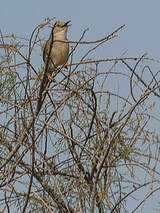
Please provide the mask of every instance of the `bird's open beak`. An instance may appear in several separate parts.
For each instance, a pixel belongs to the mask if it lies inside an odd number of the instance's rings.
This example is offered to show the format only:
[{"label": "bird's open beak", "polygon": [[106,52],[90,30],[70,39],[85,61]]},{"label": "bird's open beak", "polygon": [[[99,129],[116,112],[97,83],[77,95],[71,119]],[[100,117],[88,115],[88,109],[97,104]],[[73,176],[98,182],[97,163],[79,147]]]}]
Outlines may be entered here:
[{"label": "bird's open beak", "polygon": [[65,26],[71,26],[71,24],[68,24],[72,21],[70,20],[66,22],[65,21]]}]

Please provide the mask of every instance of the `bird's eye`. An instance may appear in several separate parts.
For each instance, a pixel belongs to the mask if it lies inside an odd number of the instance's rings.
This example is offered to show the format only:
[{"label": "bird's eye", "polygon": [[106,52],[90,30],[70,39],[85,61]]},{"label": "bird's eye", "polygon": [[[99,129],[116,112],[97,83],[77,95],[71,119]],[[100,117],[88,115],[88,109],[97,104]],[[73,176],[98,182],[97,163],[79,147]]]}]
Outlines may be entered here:
[{"label": "bird's eye", "polygon": [[63,25],[61,25],[58,23],[55,25],[58,27],[63,27]]},{"label": "bird's eye", "polygon": [[57,22],[56,22],[55,26],[58,27],[62,28],[66,26],[68,24],[64,23],[65,24]]}]

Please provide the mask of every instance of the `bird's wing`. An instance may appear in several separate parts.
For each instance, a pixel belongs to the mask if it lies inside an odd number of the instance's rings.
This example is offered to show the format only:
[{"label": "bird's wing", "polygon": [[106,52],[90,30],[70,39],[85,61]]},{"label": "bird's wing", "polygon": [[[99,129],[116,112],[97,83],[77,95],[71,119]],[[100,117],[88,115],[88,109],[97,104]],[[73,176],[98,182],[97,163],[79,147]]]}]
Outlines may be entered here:
[{"label": "bird's wing", "polygon": [[43,60],[45,64],[47,63],[47,59],[49,48],[50,42],[48,41],[50,40],[46,41],[43,51]]}]

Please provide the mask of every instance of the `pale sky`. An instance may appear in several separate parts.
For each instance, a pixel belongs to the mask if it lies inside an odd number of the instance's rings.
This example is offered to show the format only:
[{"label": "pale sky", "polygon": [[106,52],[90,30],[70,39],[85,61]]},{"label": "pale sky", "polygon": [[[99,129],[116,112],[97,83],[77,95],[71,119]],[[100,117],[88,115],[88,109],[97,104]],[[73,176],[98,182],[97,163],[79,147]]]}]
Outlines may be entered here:
[{"label": "pale sky", "polygon": [[79,38],[80,34],[85,28],[89,27],[89,31],[86,38],[89,40],[99,38],[106,34],[111,32],[117,27],[123,24],[127,24],[125,28],[121,33],[120,36],[116,41],[112,47],[109,46],[106,52],[106,56],[121,54],[124,50],[128,50],[128,54],[134,54],[138,56],[144,52],[148,52],[149,56],[159,58],[159,47],[160,29],[159,25],[160,15],[159,9],[160,9],[160,0],[136,0],[132,1],[124,0],[119,1],[115,0],[99,0],[101,1],[93,0],[79,0],[81,1],[73,0],[66,1],[58,0],[26,0],[28,1],[19,0],[9,1],[11,0],[1,1],[0,10],[1,29],[4,34],[13,33],[22,36],[30,36],[31,33],[35,26],[42,22],[46,17],[55,17],[60,20],[72,20],[72,26],[69,31],[69,38],[73,40]]}]

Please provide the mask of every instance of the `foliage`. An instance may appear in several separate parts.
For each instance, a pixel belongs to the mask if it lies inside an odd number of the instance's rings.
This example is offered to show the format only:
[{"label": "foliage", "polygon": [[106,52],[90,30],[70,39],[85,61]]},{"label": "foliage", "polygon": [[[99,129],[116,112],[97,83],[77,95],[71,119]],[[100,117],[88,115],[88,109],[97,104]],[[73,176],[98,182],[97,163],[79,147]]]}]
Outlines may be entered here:
[{"label": "foliage", "polygon": [[[0,67],[0,98],[2,105],[0,114],[3,121],[0,127],[0,144],[1,148],[0,165],[1,172],[0,181],[1,191],[0,208],[5,211],[28,212],[115,212],[121,212],[128,211],[129,202],[133,202],[133,198],[139,189],[146,188],[144,196],[135,205],[134,212],[146,203],[149,197],[158,190],[159,178],[158,168],[159,156],[158,152],[159,136],[155,128],[159,122],[156,118],[156,103],[160,96],[158,91],[159,85],[157,80],[159,72],[153,72],[148,63],[158,64],[155,60],[147,58],[145,54],[140,57],[121,57],[92,60],[86,58],[101,45],[116,37],[118,32],[125,26],[120,27],[104,38],[94,42],[82,42],[85,31],[78,42],[69,41],[73,46],[70,56],[73,58],[78,46],[82,44],[88,47],[90,43],[95,46],[90,48],[88,52],[84,47],[84,56],[77,62],[72,62],[66,71],[62,66],[54,75],[54,82],[48,84],[44,94],[45,99],[41,107],[37,108],[39,85],[35,77],[42,68],[37,69],[39,65],[34,66],[30,61],[34,61],[34,55],[39,51],[41,32],[51,21],[40,25],[34,30],[27,45],[14,36],[15,42],[11,37],[11,44],[4,44],[3,58]],[[144,78],[144,70],[148,70],[148,78]],[[21,42],[21,48],[14,44]],[[9,40],[2,39],[9,43]]]}]

